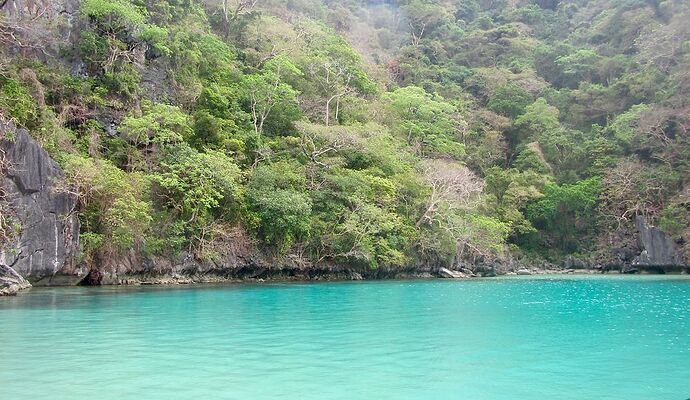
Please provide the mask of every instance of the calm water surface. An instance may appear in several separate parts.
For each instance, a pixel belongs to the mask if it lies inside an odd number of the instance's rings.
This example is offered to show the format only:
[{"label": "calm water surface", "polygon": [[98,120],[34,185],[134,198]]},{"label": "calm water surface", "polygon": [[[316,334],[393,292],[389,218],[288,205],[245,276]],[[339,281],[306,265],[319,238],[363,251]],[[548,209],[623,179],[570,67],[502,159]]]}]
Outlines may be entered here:
[{"label": "calm water surface", "polygon": [[595,277],[504,278],[472,281],[405,281],[321,284],[280,284],[166,288],[86,288],[34,289],[15,298],[0,298],[0,399],[421,399],[627,399],[690,399],[690,279],[685,277]]}]

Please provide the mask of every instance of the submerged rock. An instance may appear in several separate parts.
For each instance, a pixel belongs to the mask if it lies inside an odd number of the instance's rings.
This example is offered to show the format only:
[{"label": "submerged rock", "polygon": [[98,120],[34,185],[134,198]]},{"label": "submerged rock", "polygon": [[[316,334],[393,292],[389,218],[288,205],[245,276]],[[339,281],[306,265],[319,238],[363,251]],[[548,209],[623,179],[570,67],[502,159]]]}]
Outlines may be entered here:
[{"label": "submerged rock", "polygon": [[26,131],[7,124],[0,124],[0,129],[7,139],[0,140],[0,147],[9,163],[9,167],[4,173],[0,182],[7,194],[6,199],[14,212],[13,219],[20,227],[18,237],[13,242],[0,245],[0,263],[12,266],[13,270],[36,285],[53,284],[74,284],[80,281],[86,273],[75,267],[74,260],[79,248],[79,221],[75,212],[76,199],[74,195],[57,189],[57,185],[64,177],[64,173],[41,146],[32,139]]},{"label": "submerged rock", "polygon": [[0,296],[8,296],[15,295],[21,290],[31,287],[31,284],[19,274],[12,268],[6,265],[0,264]]}]

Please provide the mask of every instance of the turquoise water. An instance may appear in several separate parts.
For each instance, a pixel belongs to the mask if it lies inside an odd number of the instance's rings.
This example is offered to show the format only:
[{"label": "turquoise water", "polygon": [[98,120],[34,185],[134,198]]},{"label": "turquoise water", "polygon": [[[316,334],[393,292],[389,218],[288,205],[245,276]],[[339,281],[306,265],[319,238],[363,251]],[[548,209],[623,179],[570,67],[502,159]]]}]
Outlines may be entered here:
[{"label": "turquoise water", "polygon": [[0,399],[492,399],[690,399],[690,279],[681,277],[595,277],[506,278],[471,281],[406,281],[317,284],[280,284],[163,288],[78,288],[34,289],[15,298],[0,298]]}]

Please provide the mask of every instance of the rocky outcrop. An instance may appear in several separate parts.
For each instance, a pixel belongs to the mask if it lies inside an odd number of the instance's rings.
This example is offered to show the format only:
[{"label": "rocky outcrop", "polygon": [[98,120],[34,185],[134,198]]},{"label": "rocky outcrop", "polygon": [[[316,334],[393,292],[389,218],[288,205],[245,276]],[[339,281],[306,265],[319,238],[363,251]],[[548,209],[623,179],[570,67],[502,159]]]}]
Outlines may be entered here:
[{"label": "rocky outcrop", "polygon": [[8,296],[15,295],[21,290],[31,287],[31,284],[13,269],[5,265],[0,264],[0,296]]},{"label": "rocky outcrop", "polygon": [[12,34],[12,40],[7,40],[2,43],[11,53],[20,53],[25,56],[30,55],[43,60],[50,59],[51,62],[62,61],[66,57],[58,57],[65,46],[75,46],[79,37],[80,28],[78,27],[80,0],[9,0],[5,2],[0,0],[0,16],[8,22],[10,26],[14,27]]},{"label": "rocky outcrop", "polygon": [[439,275],[441,278],[456,279],[463,279],[470,278],[476,276],[472,272],[467,270],[463,271],[452,270],[445,268],[439,268]]},{"label": "rocky outcrop", "polygon": [[376,269],[344,265],[322,264],[317,265],[292,259],[268,260],[255,250],[249,253],[229,255],[215,261],[198,261],[185,252],[175,257],[143,257],[133,251],[119,255],[102,255],[90,263],[90,271],[81,283],[85,285],[127,285],[212,283],[234,281],[333,281],[375,279],[433,278],[438,276],[435,270],[417,266],[389,268],[383,266]]},{"label": "rocky outcrop", "polygon": [[636,217],[636,226],[638,233],[638,239],[641,252],[632,262],[633,266],[659,268],[664,270],[681,267],[687,265],[686,261],[676,249],[676,244],[671,236],[658,228],[649,224],[643,216]]},{"label": "rocky outcrop", "polygon": [[64,173],[41,146],[32,139],[26,131],[3,123],[0,128],[6,139],[0,140],[0,148],[4,153],[9,166],[2,176],[2,184],[14,214],[13,218],[19,225],[19,233],[16,239],[9,243],[0,244],[0,263],[8,266],[35,285],[53,285],[74,284],[80,281],[87,272],[75,267],[75,257],[78,253],[79,245],[79,221],[74,211],[76,199],[72,194],[58,190],[56,185],[64,178]]}]

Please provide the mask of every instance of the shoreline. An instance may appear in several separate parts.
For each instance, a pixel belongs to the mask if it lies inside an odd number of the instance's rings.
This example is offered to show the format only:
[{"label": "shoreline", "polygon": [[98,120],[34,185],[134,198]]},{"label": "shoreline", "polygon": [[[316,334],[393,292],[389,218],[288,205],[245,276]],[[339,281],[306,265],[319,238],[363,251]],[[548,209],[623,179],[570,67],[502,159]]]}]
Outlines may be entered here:
[{"label": "shoreline", "polygon": [[467,280],[496,277],[533,276],[600,275],[680,275],[690,273],[690,267],[681,265],[665,266],[628,265],[562,266],[546,263],[532,265],[522,262],[479,264],[471,267],[457,266],[453,269],[428,265],[412,265],[396,268],[382,266],[376,269],[338,264],[309,265],[294,263],[284,263],[258,258],[234,258],[215,263],[207,263],[161,258],[143,259],[136,257],[127,257],[98,264],[79,264],[56,274],[23,277],[7,266],[0,275],[0,296],[10,296],[32,287],[109,286],[169,286],[223,284],[249,284],[297,282],[301,283],[398,280],[430,280],[434,279]]},{"label": "shoreline", "polygon": [[578,270],[538,270],[528,274],[513,272],[491,276],[474,276],[458,278],[451,278],[429,274],[399,274],[395,276],[388,276],[371,278],[349,279],[341,277],[322,275],[311,278],[284,277],[280,278],[245,278],[199,277],[184,277],[174,276],[143,280],[137,279],[126,280],[117,283],[94,285],[38,285],[25,288],[7,297],[31,292],[33,288],[37,291],[60,288],[91,288],[110,289],[141,288],[145,287],[166,289],[181,288],[232,286],[275,284],[308,284],[331,283],[364,282],[419,281],[462,281],[507,279],[521,279],[559,277],[569,276],[574,277],[596,276],[603,277],[658,277],[662,276],[683,277],[690,277],[686,269],[669,272],[661,272],[646,271],[631,273],[622,273],[618,271]]}]

